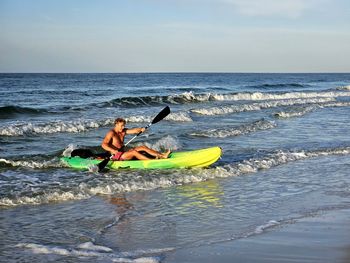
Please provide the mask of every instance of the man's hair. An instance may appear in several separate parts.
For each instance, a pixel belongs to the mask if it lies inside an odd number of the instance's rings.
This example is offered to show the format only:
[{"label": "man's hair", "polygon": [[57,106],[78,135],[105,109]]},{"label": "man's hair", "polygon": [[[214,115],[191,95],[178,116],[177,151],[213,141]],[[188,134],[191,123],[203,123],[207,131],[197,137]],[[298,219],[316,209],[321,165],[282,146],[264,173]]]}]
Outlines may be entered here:
[{"label": "man's hair", "polygon": [[116,125],[118,123],[122,123],[126,124],[126,120],[122,118],[117,118],[116,120],[115,118],[114,124]]}]

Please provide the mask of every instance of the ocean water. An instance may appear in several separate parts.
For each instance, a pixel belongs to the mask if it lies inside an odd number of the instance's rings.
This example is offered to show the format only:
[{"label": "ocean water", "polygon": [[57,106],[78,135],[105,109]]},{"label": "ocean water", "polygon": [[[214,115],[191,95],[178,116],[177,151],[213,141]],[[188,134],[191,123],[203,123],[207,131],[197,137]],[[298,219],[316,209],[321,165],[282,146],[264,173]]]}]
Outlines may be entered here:
[{"label": "ocean water", "polygon": [[[166,262],[169,256],[184,249],[203,247],[257,236],[300,220],[330,211],[350,208],[350,74],[189,74],[0,74],[0,262]],[[109,171],[102,173],[75,170],[65,167],[58,158],[72,149],[82,147],[100,151],[101,141],[117,116],[126,118],[128,127],[143,127],[167,104],[173,112],[164,120],[151,127],[146,134],[134,141],[131,145],[147,145],[158,150],[190,150],[218,145],[223,149],[223,157],[207,169],[149,170],[139,171],[131,170]]]}]

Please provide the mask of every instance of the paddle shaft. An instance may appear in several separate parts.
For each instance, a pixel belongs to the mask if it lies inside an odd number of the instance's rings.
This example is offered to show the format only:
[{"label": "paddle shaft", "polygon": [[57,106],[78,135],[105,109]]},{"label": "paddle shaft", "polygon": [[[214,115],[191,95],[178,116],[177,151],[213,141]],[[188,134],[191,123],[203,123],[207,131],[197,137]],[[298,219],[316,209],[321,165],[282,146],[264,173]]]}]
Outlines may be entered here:
[{"label": "paddle shaft", "polygon": [[[153,119],[151,123],[150,123],[145,127],[146,131],[151,125],[156,123],[163,119],[170,113],[170,109],[169,106],[167,106],[160,112],[159,112],[157,116]],[[124,146],[124,147],[126,146],[142,133],[143,132],[139,132],[139,133],[127,142]]]},{"label": "paddle shaft", "polygon": [[[137,137],[143,132],[139,132],[139,133],[129,140],[124,146],[125,147]],[[152,124],[151,123],[145,127],[146,131]]]}]

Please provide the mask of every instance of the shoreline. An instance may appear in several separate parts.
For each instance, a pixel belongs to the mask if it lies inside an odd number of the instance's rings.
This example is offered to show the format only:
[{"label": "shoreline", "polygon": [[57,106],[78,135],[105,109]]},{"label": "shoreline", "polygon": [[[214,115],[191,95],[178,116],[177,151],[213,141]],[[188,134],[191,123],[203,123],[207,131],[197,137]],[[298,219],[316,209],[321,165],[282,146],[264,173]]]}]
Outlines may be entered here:
[{"label": "shoreline", "polygon": [[168,254],[163,262],[168,263],[183,262],[200,263],[221,262],[219,263],[238,262],[243,262],[266,263],[274,262],[282,263],[303,262],[318,263],[322,262],[343,263],[350,262],[350,224],[350,209],[343,209],[323,212],[314,216],[294,220],[293,223],[278,225],[265,229],[260,234],[252,235],[246,238],[242,238],[194,248],[179,249],[173,252]]}]

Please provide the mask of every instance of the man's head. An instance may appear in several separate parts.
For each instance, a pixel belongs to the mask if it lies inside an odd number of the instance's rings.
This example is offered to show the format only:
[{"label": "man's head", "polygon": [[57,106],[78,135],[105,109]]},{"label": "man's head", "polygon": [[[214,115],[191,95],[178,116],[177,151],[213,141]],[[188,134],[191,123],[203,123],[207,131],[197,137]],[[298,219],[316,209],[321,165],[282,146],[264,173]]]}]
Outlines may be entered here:
[{"label": "man's head", "polygon": [[120,129],[118,130],[123,130],[125,126],[126,122],[125,119],[121,118],[116,118],[118,119],[115,119],[114,123],[116,128]]}]

